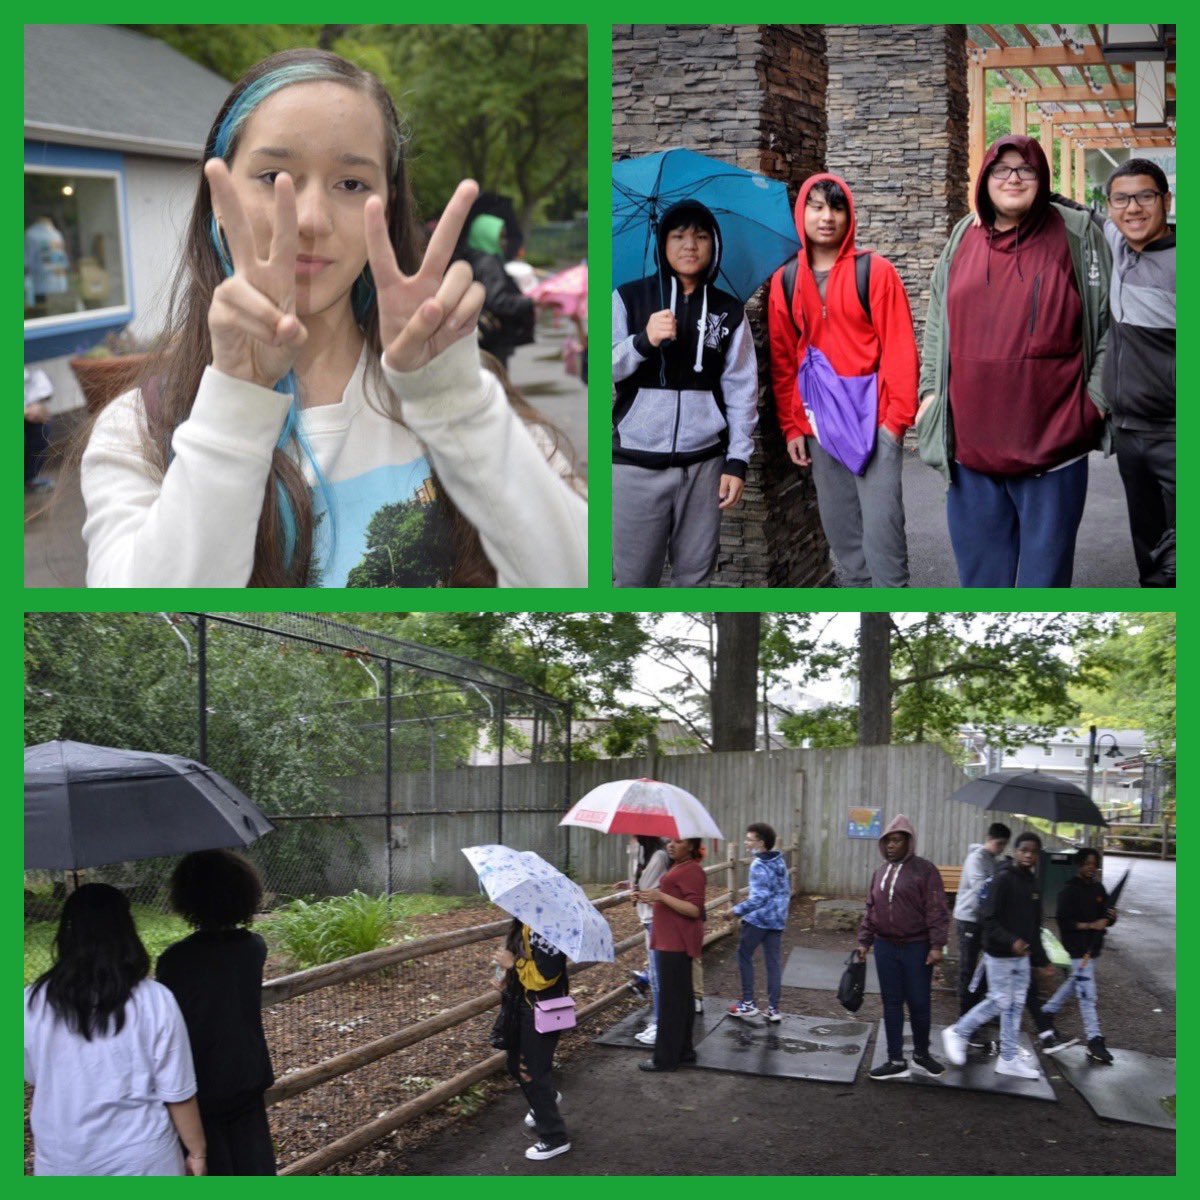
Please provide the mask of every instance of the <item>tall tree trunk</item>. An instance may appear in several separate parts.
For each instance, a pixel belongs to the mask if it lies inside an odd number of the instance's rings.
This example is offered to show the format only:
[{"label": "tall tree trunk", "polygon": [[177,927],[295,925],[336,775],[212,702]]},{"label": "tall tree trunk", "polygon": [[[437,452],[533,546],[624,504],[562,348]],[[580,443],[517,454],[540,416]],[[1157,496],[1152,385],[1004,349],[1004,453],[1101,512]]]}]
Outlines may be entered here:
[{"label": "tall tree trunk", "polygon": [[891,613],[864,613],[860,614],[858,742],[859,746],[888,745],[891,739]]},{"label": "tall tree trunk", "polygon": [[715,617],[717,632],[716,664],[712,694],[712,746],[714,751],[756,749],[756,733],[758,660],[761,619],[760,613],[717,613]]}]

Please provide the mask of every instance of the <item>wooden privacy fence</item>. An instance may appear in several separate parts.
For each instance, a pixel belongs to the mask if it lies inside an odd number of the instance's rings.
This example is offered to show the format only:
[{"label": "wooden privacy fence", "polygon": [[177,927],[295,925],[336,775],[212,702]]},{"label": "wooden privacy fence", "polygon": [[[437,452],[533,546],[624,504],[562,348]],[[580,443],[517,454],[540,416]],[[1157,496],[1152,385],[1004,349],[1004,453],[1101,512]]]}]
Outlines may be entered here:
[{"label": "wooden privacy fence", "polygon": [[[704,802],[727,838],[740,838],[748,824],[764,820],[775,828],[783,846],[800,839],[799,875],[805,891],[844,895],[861,893],[878,859],[875,842],[846,836],[850,808],[881,808],[883,825],[901,812],[911,819],[917,831],[918,853],[936,862],[961,863],[971,842],[980,842],[993,815],[948,799],[968,778],[940,747],[922,744],[882,747],[729,752],[573,762],[570,793],[574,801],[601,783],[623,778],[654,777],[690,790]],[[498,767],[473,767],[442,773],[438,779],[438,814],[423,812],[428,780],[424,774],[397,776],[393,786],[397,826],[404,843],[392,856],[403,891],[437,890],[431,884],[462,894],[475,891],[476,881],[458,847],[499,840],[516,848],[532,849],[563,866],[568,860],[574,878],[600,882],[624,874],[624,847],[619,838],[598,838],[585,831],[561,829],[562,763],[504,767],[503,839],[498,839],[496,813],[480,806],[496,794]],[[338,784],[348,794],[362,797],[382,788],[382,776],[358,776]]]},{"label": "wooden privacy fence", "polygon": [[[262,1004],[266,1010],[327,989],[333,989],[415,960],[427,960],[467,945],[493,940],[506,934],[510,921],[506,919],[405,942],[270,980],[263,985]],[[460,1026],[499,1005],[499,994],[491,988],[443,1011],[307,1067],[285,1073],[267,1094],[268,1106],[281,1105],[339,1077],[349,1075],[409,1047]],[[505,1053],[496,1051],[431,1087],[418,1096],[384,1112],[281,1167],[281,1175],[314,1175],[368,1146],[504,1068]],[[738,870],[751,861],[739,856],[737,843],[730,841],[728,856],[703,868],[708,876],[719,875],[722,891],[706,903],[709,913],[728,904],[747,889],[738,887]],[[586,1020],[629,994],[624,982],[577,1009],[577,1020]],[[645,944],[640,923],[637,932],[614,943],[618,957]],[[630,903],[631,892],[622,891],[593,902],[599,911]],[[705,946],[727,935],[733,927],[723,924],[706,935]],[[572,969],[572,980],[602,964],[586,964]],[[788,852],[795,889],[795,846]]]}]

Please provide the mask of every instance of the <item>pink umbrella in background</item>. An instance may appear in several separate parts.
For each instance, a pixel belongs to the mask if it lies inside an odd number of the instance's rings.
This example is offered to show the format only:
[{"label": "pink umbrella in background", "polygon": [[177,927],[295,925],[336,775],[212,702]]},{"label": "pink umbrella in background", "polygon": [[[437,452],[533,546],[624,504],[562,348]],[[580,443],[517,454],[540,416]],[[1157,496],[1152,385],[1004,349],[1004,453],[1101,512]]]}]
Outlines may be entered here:
[{"label": "pink umbrella in background", "polygon": [[539,304],[553,305],[559,308],[570,318],[586,314],[588,277],[587,264],[582,263],[577,266],[558,273],[535,285],[528,294]]}]

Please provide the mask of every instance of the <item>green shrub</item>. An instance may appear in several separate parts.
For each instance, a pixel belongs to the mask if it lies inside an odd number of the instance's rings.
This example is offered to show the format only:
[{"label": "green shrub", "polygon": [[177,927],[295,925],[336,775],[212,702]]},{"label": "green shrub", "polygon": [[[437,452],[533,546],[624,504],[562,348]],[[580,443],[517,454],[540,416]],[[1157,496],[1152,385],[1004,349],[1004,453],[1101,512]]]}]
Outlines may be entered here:
[{"label": "green shrub", "polygon": [[402,903],[405,897],[369,896],[357,890],[349,894],[317,901],[295,900],[277,910],[270,921],[272,940],[301,967],[333,962],[342,958],[380,948],[394,941],[398,932],[398,924],[404,915]]}]

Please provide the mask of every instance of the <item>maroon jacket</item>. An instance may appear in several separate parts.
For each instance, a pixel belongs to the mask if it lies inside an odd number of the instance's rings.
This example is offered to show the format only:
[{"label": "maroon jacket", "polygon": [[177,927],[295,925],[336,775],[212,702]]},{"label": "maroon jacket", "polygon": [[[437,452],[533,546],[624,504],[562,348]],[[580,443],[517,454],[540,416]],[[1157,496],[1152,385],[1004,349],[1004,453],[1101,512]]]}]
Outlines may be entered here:
[{"label": "maroon jacket", "polygon": [[[955,429],[955,456],[965,467],[997,477],[1046,472],[1098,446],[1104,420],[1087,394],[1083,359],[1082,308],[1063,219],[1050,205],[1050,171],[1038,141],[1015,134],[994,143],[981,166],[976,192],[976,210],[982,223],[967,230],[950,266],[946,298],[951,362],[949,397]],[[987,170],[1004,150],[1014,149],[1040,174],[1034,206],[1017,227],[1004,232],[994,230],[995,212],[988,193]]]},{"label": "maroon jacket", "polygon": [[944,883],[935,864],[915,855],[916,834],[907,817],[900,815],[888,825],[879,841],[879,853],[884,856],[883,838],[894,831],[908,834],[907,855],[897,863],[884,862],[873,874],[863,918],[858,931],[858,945],[868,950],[876,938],[898,943],[929,942],[931,947],[942,948],[947,943],[950,915],[946,901]]}]

